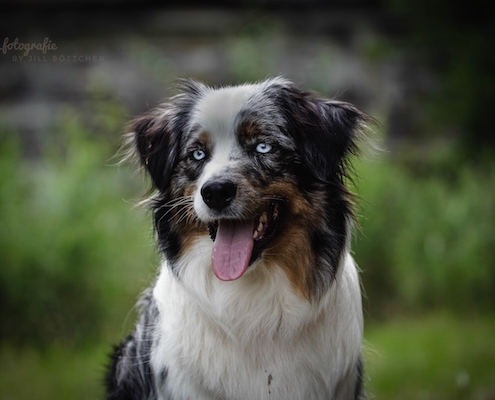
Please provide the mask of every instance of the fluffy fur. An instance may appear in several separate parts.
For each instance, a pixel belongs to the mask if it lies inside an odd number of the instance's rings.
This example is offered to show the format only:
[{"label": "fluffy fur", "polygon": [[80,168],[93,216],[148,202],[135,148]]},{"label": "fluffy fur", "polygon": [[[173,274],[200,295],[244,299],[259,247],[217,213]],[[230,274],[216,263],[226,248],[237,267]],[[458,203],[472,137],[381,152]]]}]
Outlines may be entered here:
[{"label": "fluffy fur", "polygon": [[361,345],[363,324],[358,274],[349,250],[352,220],[352,197],[345,185],[348,155],[354,153],[368,117],[352,105],[322,98],[300,90],[292,83],[280,77],[256,84],[215,89],[193,81],[182,81],[179,93],[165,105],[133,121],[130,130],[133,149],[152,181],[154,193],[150,201],[159,245],[164,256],[158,279],[141,300],[141,313],[134,332],[115,350],[107,377],[107,399],[236,400],[269,399],[273,400],[360,399],[362,378]]}]

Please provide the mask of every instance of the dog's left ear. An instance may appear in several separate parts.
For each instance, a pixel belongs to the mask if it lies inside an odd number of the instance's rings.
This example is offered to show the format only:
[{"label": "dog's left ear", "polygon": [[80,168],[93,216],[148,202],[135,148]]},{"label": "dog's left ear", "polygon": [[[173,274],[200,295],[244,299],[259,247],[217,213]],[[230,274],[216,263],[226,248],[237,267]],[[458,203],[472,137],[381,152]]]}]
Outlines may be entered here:
[{"label": "dog's left ear", "polygon": [[278,79],[273,83],[273,93],[277,103],[281,105],[283,112],[288,123],[288,129],[295,138],[298,143],[303,162],[311,174],[318,180],[325,182],[330,182],[334,176],[341,177],[345,175],[345,166],[349,155],[357,152],[359,139],[364,136],[367,124],[372,121],[370,117],[349,103],[329,100],[311,93],[299,90],[295,85],[290,82]]},{"label": "dog's left ear", "polygon": [[303,107],[304,118],[299,119],[302,139],[302,155],[304,160],[313,172],[316,178],[324,182],[328,182],[335,175],[341,176],[345,175],[345,167],[348,155],[358,153],[358,142],[364,135],[365,128],[370,118],[350,103],[334,101],[310,96],[305,99]]}]

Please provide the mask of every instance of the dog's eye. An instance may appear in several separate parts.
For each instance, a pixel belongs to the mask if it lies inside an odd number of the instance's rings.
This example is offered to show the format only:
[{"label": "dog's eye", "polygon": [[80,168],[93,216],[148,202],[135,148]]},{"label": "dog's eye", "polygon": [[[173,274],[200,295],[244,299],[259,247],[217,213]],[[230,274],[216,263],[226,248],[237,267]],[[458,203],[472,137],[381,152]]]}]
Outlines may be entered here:
[{"label": "dog's eye", "polygon": [[192,156],[195,160],[199,161],[203,160],[206,156],[206,154],[203,150],[197,149],[192,152]]},{"label": "dog's eye", "polygon": [[259,143],[256,148],[256,151],[259,153],[264,154],[269,153],[272,149],[272,145],[271,145],[267,143]]}]

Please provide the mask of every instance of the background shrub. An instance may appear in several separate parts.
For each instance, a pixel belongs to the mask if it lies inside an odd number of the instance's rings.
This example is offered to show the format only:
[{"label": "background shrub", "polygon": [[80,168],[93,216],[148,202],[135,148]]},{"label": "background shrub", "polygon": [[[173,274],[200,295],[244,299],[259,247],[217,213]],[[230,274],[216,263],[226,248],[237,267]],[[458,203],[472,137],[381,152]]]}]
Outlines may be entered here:
[{"label": "background shrub", "polygon": [[495,253],[493,249],[495,245],[495,187],[495,163],[488,164],[481,169],[469,164],[457,165],[455,175],[436,174],[432,168],[430,175],[417,174],[411,167],[385,157],[380,160],[359,166],[360,177],[357,189],[361,197],[362,231],[355,243],[356,257],[364,271],[363,278],[371,314],[376,317],[405,311],[419,312],[439,308],[448,308],[458,311],[489,310],[494,306],[495,274]]},{"label": "background shrub", "polygon": [[19,144],[12,136],[2,135],[0,147],[0,252],[3,261],[0,270],[0,318],[8,323],[0,324],[0,338],[18,343],[31,342],[40,344],[55,341],[78,343],[102,337],[108,329],[120,326],[135,300],[136,291],[144,287],[149,278],[154,254],[150,226],[144,212],[132,209],[139,192],[144,192],[129,166],[119,167],[110,160],[116,149],[106,141],[90,135],[79,122],[75,114],[69,113],[64,119],[58,137],[63,139],[63,147],[50,142],[41,159],[29,160],[22,158]]},{"label": "background shrub", "polygon": [[[149,215],[133,206],[145,191],[142,177],[136,176],[132,165],[118,166],[114,155],[118,146],[107,135],[96,136],[82,126],[75,112],[68,112],[62,120],[55,141],[48,141],[41,159],[22,158],[19,142],[6,134],[1,135],[0,182],[0,252],[3,258],[0,273],[0,317],[8,323],[0,325],[0,339],[18,343],[30,342],[40,344],[58,341],[78,344],[111,335],[118,338],[126,331],[121,321],[133,322],[133,318],[127,318],[139,292],[149,283],[158,264]],[[455,173],[440,173],[434,168],[427,173],[384,155],[378,159],[358,161],[356,167],[359,177],[356,189],[359,195],[361,231],[357,233],[354,247],[356,258],[362,269],[368,314],[375,318],[389,317],[401,313],[417,313],[436,308],[468,312],[487,310],[494,306],[495,274],[495,227],[495,191],[490,183],[495,181],[495,165],[488,163],[481,169],[468,164],[456,166]]]}]

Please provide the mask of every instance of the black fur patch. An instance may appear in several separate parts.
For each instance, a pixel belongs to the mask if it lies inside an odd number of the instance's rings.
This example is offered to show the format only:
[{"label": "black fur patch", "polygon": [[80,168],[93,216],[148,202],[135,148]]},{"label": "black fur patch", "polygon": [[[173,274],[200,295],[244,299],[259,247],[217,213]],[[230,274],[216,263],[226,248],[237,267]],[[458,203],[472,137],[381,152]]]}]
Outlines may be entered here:
[{"label": "black fur patch", "polygon": [[365,399],[364,398],[363,388],[364,370],[362,358],[361,356],[358,360],[357,367],[357,374],[355,390],[355,400]]},{"label": "black fur patch", "polygon": [[158,310],[152,296],[151,289],[142,297],[140,307],[141,309],[140,318],[136,326],[136,330],[129,335],[120,345],[116,347],[111,359],[111,363],[108,370],[106,382],[107,394],[107,400],[153,400],[157,398],[155,390],[155,378],[150,367],[150,360],[151,348],[153,337],[153,329],[158,316]]}]

